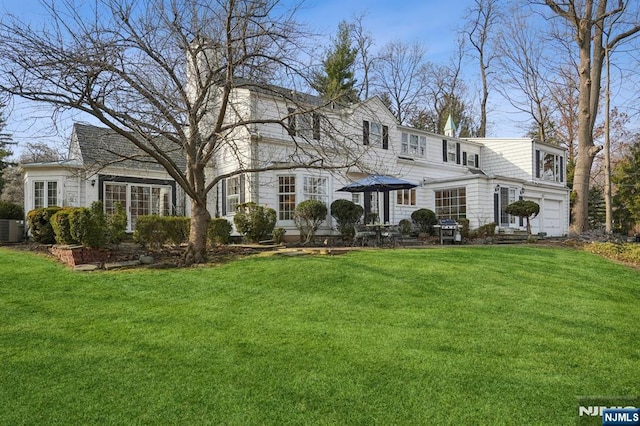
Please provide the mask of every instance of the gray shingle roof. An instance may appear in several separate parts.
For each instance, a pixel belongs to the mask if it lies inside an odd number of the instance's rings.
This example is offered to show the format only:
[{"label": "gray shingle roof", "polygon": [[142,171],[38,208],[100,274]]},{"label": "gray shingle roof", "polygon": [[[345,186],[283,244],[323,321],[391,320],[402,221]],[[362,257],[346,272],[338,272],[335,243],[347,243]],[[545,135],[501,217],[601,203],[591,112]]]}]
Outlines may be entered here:
[{"label": "gray shingle roof", "polygon": [[[155,159],[142,151],[126,138],[110,129],[84,124],[75,123],[73,132],[77,140],[83,164],[89,168],[100,168],[110,165],[126,168],[149,170],[165,170]],[[186,162],[183,152],[180,147],[165,138],[157,137],[154,141],[164,152],[168,152],[181,170],[185,170]]]}]

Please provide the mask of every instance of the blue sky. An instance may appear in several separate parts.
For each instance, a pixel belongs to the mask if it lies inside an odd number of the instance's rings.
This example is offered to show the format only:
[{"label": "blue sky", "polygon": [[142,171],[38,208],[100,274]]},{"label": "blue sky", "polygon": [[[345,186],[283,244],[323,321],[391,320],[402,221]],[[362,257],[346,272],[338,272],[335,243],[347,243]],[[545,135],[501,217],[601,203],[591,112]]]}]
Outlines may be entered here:
[{"label": "blue sky", "polygon": [[[448,62],[456,47],[457,30],[462,24],[465,11],[474,0],[437,1],[433,0],[376,1],[358,0],[305,0],[297,18],[316,32],[329,36],[335,32],[339,22],[364,14],[363,26],[372,34],[376,46],[380,47],[390,41],[400,40],[408,43],[419,41],[426,46],[428,61],[444,64]],[[13,134],[13,139],[20,145],[30,141],[41,141],[53,144],[63,144],[69,135],[72,119],[67,117],[58,128],[54,127],[50,110],[21,102],[16,102],[8,119],[7,131]],[[39,21],[41,6],[37,0],[0,0],[0,14],[10,13],[23,17],[27,21]],[[497,136],[519,136],[524,132],[509,118],[497,112],[489,119],[493,124],[493,134]],[[467,74],[473,73],[475,64],[467,64]],[[468,82],[471,87],[476,82]]]}]

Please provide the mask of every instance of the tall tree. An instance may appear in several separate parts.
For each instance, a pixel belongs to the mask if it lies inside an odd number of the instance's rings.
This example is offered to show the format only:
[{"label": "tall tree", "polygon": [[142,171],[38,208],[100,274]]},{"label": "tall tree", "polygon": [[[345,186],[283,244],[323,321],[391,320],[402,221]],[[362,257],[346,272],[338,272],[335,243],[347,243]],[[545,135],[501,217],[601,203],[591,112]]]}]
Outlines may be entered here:
[{"label": "tall tree", "polygon": [[368,99],[370,95],[372,73],[372,69],[374,60],[371,51],[374,45],[373,36],[363,27],[364,15],[357,15],[351,24],[354,41],[357,52],[357,56],[355,64],[355,68],[356,76],[360,76],[359,91],[359,97],[362,99]]},{"label": "tall tree", "polygon": [[322,70],[315,73],[313,77],[312,87],[325,99],[330,99],[336,102],[346,104],[358,101],[358,92],[356,88],[356,80],[354,74],[354,65],[358,51],[353,46],[354,41],[352,35],[352,30],[350,25],[346,21],[342,21],[338,26],[338,31],[333,43],[332,48],[328,51],[324,60]]},{"label": "tall tree", "polygon": [[5,132],[6,124],[6,119],[4,116],[4,111],[5,105],[0,102],[0,193],[1,195],[5,182],[3,173],[5,169],[13,164],[13,163],[7,160],[13,155],[13,151],[11,150],[11,146],[16,144],[12,140],[11,134]]},{"label": "tall tree", "polygon": [[376,93],[380,95],[385,94],[391,102],[391,110],[400,124],[406,124],[412,113],[417,112],[424,99],[428,73],[425,57],[426,51],[422,44],[415,42],[410,44],[400,41],[393,41],[384,46],[375,61],[374,68]]},{"label": "tall tree", "polygon": [[535,124],[535,131],[533,135],[535,139],[545,142],[549,139],[550,133],[549,124],[554,121],[550,118],[553,114],[550,89],[546,72],[545,48],[540,38],[538,30],[530,26],[528,17],[515,7],[508,16],[504,15],[496,51],[499,55],[500,77],[500,93],[516,109],[529,115]]},{"label": "tall tree", "polygon": [[[46,6],[49,15],[44,27],[36,27],[10,16],[0,21],[0,88],[27,99],[89,114],[159,163],[184,191],[191,201],[191,228],[185,262],[200,262],[206,258],[206,230],[211,216],[207,209],[207,198],[210,191],[226,178],[249,173],[300,168],[317,169],[336,169],[354,165],[359,158],[355,152],[343,156],[350,137],[329,132],[316,145],[291,137],[291,152],[286,161],[256,161],[238,148],[236,135],[250,133],[255,126],[268,123],[288,129],[292,112],[286,108],[273,117],[246,117],[234,108],[233,99],[239,89],[256,89],[292,106],[299,115],[323,106],[310,106],[294,92],[265,84],[277,75],[308,81],[307,68],[300,64],[300,52],[308,51],[304,43],[309,37],[295,20],[295,11],[277,0],[222,0],[213,2],[201,0],[164,1],[108,0],[75,4],[73,0],[61,2],[51,0]],[[222,152],[233,156],[237,169],[223,171],[213,165]],[[174,161],[177,152],[186,158],[186,170]],[[156,142],[161,135],[171,147],[163,150]]]},{"label": "tall tree", "polygon": [[475,0],[467,10],[465,19],[466,24],[463,30],[469,41],[471,54],[478,61],[478,65],[481,83],[480,110],[480,120],[477,132],[477,137],[486,137],[487,129],[487,106],[488,102],[491,76],[493,73],[491,70],[491,64],[496,57],[492,45],[492,38],[496,36],[498,32],[496,28],[499,24],[501,16],[500,4],[499,0]]},{"label": "tall tree", "polygon": [[[591,168],[595,157],[602,147],[594,144],[593,133],[597,118],[601,92],[602,74],[605,53],[640,31],[640,24],[638,24],[638,6],[631,0],[617,0],[610,3],[606,0],[568,0],[564,1],[544,0],[546,4],[556,17],[560,18],[571,31],[579,56],[579,78],[580,84],[578,104],[578,143],[573,185],[574,196],[572,229],[576,232],[583,232],[589,228],[588,217],[588,199]],[[605,39],[605,28],[610,32]],[[618,23],[614,26],[608,25],[613,21]]]}]

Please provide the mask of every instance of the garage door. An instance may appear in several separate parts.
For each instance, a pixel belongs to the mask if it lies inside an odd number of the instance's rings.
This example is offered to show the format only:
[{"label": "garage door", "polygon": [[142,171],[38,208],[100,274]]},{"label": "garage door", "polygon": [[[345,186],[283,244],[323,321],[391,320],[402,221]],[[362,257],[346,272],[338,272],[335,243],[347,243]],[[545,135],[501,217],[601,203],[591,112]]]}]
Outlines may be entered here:
[{"label": "garage door", "polygon": [[553,200],[545,199],[543,205],[541,205],[541,217],[542,221],[541,226],[541,232],[545,232],[549,236],[563,236],[562,221],[562,202],[558,200]]}]

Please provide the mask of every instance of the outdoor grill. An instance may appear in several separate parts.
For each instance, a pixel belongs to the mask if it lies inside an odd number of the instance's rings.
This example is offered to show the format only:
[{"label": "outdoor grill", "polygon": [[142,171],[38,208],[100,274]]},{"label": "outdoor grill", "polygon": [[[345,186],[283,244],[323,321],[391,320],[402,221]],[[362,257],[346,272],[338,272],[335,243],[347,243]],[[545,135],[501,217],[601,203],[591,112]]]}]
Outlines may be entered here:
[{"label": "outdoor grill", "polygon": [[459,225],[456,220],[450,219],[440,219],[435,227],[438,230],[440,238],[440,243],[443,244],[447,241],[449,241],[453,244],[460,241],[461,237],[459,229]]}]

